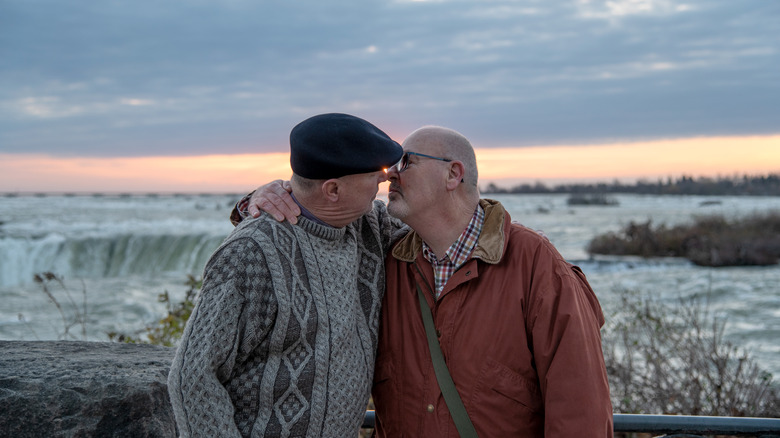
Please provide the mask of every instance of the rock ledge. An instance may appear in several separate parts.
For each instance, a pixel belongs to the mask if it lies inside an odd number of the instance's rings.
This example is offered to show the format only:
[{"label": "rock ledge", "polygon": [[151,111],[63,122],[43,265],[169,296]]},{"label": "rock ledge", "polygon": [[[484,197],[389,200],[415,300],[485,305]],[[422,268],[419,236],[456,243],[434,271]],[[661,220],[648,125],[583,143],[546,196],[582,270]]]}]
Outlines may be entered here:
[{"label": "rock ledge", "polygon": [[55,341],[0,341],[0,436],[7,437],[176,437],[175,422],[167,391],[166,379],[176,349],[149,345],[99,342]]}]

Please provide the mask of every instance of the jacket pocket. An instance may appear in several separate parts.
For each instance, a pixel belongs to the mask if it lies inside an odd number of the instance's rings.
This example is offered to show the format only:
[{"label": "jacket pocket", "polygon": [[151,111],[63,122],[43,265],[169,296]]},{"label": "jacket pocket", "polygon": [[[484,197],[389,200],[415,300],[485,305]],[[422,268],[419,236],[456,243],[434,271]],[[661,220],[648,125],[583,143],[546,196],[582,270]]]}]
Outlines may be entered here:
[{"label": "jacket pocket", "polygon": [[375,367],[373,382],[374,386],[384,383],[389,380],[390,380],[393,374],[393,368],[394,366],[392,360],[393,354],[385,354],[378,358]]},{"label": "jacket pocket", "polygon": [[526,378],[511,369],[505,365],[491,358],[488,358],[483,369],[480,387],[483,393],[477,397],[495,400],[503,399],[514,402],[517,406],[527,410],[534,414],[541,414],[543,405],[541,398],[541,392],[537,382]]}]

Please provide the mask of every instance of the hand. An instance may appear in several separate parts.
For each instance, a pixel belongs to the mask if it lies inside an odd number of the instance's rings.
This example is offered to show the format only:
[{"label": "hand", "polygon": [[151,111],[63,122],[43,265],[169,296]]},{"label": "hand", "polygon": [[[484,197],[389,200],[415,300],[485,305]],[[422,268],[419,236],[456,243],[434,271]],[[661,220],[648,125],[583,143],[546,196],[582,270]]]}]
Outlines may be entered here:
[{"label": "hand", "polygon": [[249,214],[256,218],[261,214],[261,210],[273,216],[277,221],[281,222],[286,219],[292,224],[297,224],[297,218],[301,213],[300,209],[290,195],[292,189],[289,181],[275,180],[258,188],[251,197],[249,201],[248,210]]}]

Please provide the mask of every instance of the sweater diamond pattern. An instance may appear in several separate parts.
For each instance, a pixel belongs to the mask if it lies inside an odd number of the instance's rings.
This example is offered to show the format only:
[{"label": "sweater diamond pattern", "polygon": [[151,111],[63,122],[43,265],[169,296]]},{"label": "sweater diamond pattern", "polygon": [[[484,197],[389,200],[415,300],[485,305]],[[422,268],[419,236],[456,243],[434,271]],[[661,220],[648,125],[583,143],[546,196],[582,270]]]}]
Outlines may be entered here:
[{"label": "sweater diamond pattern", "polygon": [[340,229],[325,227],[302,218],[297,225],[281,224],[266,216],[241,222],[210,259],[204,272],[204,284],[171,368],[169,390],[181,437],[335,437],[356,436],[369,398],[376,351],[379,310],[384,289],[384,255],[398,227],[391,224],[383,205],[379,205],[362,219]]}]

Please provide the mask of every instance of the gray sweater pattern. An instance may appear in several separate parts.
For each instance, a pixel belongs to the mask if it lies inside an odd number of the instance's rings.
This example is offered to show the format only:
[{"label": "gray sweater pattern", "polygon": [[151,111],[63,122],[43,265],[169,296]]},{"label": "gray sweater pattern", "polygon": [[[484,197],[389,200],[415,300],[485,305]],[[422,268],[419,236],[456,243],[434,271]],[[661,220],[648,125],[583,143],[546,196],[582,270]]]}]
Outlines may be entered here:
[{"label": "gray sweater pattern", "polygon": [[203,287],[176,354],[169,377],[169,392],[181,436],[260,437],[336,437],[355,436],[361,423],[370,393],[376,349],[380,305],[385,286],[384,256],[400,224],[387,215],[384,204],[376,202],[371,212],[344,228],[329,228],[300,217],[298,226],[277,222],[266,215],[242,222],[212,256],[205,268]]}]

